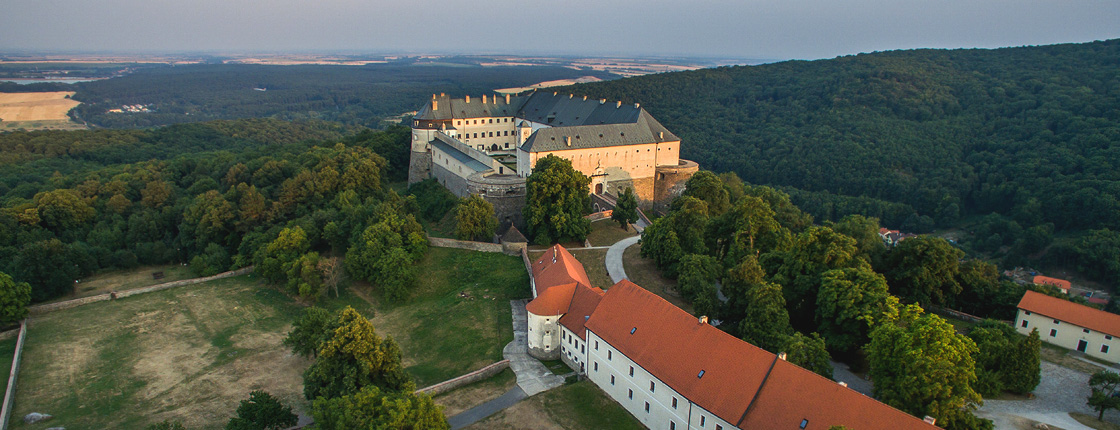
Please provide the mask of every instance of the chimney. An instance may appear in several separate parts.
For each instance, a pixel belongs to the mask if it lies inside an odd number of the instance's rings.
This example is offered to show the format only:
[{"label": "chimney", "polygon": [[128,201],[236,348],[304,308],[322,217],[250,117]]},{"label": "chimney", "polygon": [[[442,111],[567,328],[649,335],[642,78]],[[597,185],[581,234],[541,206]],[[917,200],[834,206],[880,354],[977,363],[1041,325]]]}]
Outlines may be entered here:
[{"label": "chimney", "polygon": [[782,353],[777,354],[777,358],[784,361],[786,360],[787,354],[784,352],[780,352]]},{"label": "chimney", "polygon": [[553,95],[556,96],[559,94],[556,92],[554,92]]},{"label": "chimney", "polygon": [[584,95],[586,96],[583,96],[583,101],[586,101],[588,97],[589,96]]},{"label": "chimney", "polygon": [[467,95],[465,97],[465,102],[469,104],[470,102],[470,97],[471,96]]},{"label": "chimney", "polygon": [[701,324],[707,324],[709,319],[708,320],[708,316],[701,316],[700,318],[699,316],[698,323]]},{"label": "chimney", "polygon": [[617,101],[616,108],[620,108],[622,103],[621,101]]},{"label": "chimney", "polygon": [[431,105],[432,105],[432,109],[433,111],[437,111],[438,109],[438,101],[436,100],[432,100]]},{"label": "chimney", "polygon": [[505,103],[508,104],[510,103],[510,94],[505,94]]},{"label": "chimney", "polygon": [[640,103],[635,103],[634,106],[636,109],[640,108]]},{"label": "chimney", "polygon": [[602,99],[600,99],[600,104],[605,104],[606,99],[604,98]]},{"label": "chimney", "polygon": [[841,381],[837,383],[839,384],[839,385],[843,387],[847,387],[848,386],[846,382]]},{"label": "chimney", "polygon": [[436,94],[433,94],[432,96],[432,100],[436,100]]},{"label": "chimney", "polygon": [[571,137],[569,136],[565,136],[564,138],[566,145],[570,147],[571,145]]},{"label": "chimney", "polygon": [[936,423],[936,419],[928,415],[923,418],[923,421],[932,425],[935,425]]},{"label": "chimney", "polygon": [[659,139],[664,139],[663,134],[663,132],[659,131],[658,134]]},{"label": "chimney", "polygon": [[569,95],[569,99],[572,99],[574,96],[575,95],[570,93]]},{"label": "chimney", "polygon": [[446,95],[446,94],[441,92],[440,95],[440,97],[445,97]]},{"label": "chimney", "polygon": [[484,93],[482,96],[482,103],[485,104],[487,103],[487,97]]}]

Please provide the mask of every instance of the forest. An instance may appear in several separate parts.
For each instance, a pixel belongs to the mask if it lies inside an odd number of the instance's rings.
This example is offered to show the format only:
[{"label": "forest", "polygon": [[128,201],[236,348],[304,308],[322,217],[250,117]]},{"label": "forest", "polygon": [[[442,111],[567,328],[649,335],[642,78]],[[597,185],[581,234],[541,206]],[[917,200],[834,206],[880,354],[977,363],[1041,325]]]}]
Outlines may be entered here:
[{"label": "forest", "polygon": [[[592,75],[605,79],[617,77],[608,73],[549,66],[486,67],[465,64],[449,65],[411,65],[406,62],[357,66],[291,65],[285,66],[219,64],[204,64],[142,69],[122,77],[74,84],[67,88],[78,91],[72,98],[84,103],[71,113],[75,120],[110,128],[133,128],[215,120],[267,117],[291,120],[319,119],[378,128],[382,119],[417,109],[433,93],[447,93],[456,96],[488,93],[494,89],[529,85],[544,81]],[[135,104],[149,105],[150,113],[111,113],[107,110]],[[57,91],[61,84],[41,84]]]},{"label": "forest", "polygon": [[870,53],[817,61],[790,61],[767,65],[726,67],[654,75],[566,87],[556,90],[639,103],[683,139],[682,156],[716,172],[734,172],[747,183],[773,186],[788,192],[793,202],[820,221],[836,221],[853,213],[879,218],[885,226],[923,234],[939,227],[964,227],[974,236],[962,245],[1012,264],[1036,263],[1041,251],[1047,250],[1044,263],[1068,265],[1108,283],[1120,282],[1120,216],[1120,78],[1120,39],[1091,43],[997,49],[915,50]]}]

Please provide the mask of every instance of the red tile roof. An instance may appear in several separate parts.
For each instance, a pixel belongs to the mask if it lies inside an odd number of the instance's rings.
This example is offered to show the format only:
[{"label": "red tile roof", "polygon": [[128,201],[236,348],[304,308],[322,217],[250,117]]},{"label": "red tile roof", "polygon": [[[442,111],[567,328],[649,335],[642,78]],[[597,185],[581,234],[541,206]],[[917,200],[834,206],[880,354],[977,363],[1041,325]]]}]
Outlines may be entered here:
[{"label": "red tile roof", "polygon": [[1120,337],[1120,315],[1114,314],[1058,298],[1048,296],[1044,294],[1028,290],[1018,304],[1018,308],[1072,324],[1114,336]]},{"label": "red tile roof", "polygon": [[576,287],[568,310],[563,317],[559,318],[559,323],[570,330],[582,339],[586,340],[586,336],[585,323],[594,312],[604,295],[603,289],[595,288],[589,288],[582,286]]},{"label": "red tile roof", "polygon": [[533,264],[532,268],[537,296],[541,295],[549,287],[576,282],[590,288],[591,284],[583,266],[563,247],[559,245],[553,245]]},{"label": "red tile roof", "polygon": [[546,289],[542,292],[534,299],[527,304],[526,308],[529,313],[540,316],[553,316],[562,315],[568,312],[577,283],[572,282],[568,284],[552,286]]},{"label": "red tile roof", "polygon": [[1061,279],[1043,276],[1039,275],[1034,277],[1032,281],[1034,284],[1045,285],[1050,285],[1055,286],[1063,290],[1068,290],[1072,287],[1070,281]]},{"label": "red tile roof", "polygon": [[697,319],[661,298],[624,279],[608,290],[586,324],[588,329],[672,388],[699,406],[742,428],[774,428],[779,422],[790,421],[792,427],[799,425],[802,419],[809,419],[814,428],[827,428],[833,425],[845,425],[863,430],[890,429],[933,429],[937,428],[916,418],[778,359],[775,355],[734,337]]}]

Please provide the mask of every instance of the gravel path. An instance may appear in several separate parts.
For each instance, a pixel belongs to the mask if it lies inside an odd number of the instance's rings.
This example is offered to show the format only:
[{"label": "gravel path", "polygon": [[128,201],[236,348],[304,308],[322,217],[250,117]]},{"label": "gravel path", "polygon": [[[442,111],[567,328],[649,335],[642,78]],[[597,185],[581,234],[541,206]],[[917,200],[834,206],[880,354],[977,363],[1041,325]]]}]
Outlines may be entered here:
[{"label": "gravel path", "polygon": [[[1097,414],[1085,403],[1090,391],[1088,384],[1089,375],[1042,360],[1041,365],[1042,378],[1041,382],[1034,392],[1036,398],[1029,400],[986,400],[984,405],[976,415],[995,421],[997,430],[1019,430],[1012,422],[1012,417],[1017,416],[1060,427],[1067,430],[1092,430],[1070,417],[1068,412],[1079,412],[1095,416]],[[1113,410],[1105,413],[1105,421],[1120,423],[1120,412]]]}]

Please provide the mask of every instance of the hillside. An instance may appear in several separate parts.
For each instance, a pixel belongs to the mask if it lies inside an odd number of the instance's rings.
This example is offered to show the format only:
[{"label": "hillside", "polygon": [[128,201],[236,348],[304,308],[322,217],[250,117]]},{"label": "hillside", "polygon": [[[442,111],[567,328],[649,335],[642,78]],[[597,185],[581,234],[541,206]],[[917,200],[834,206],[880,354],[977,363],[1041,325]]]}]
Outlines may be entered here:
[{"label": "hillside", "polygon": [[791,187],[811,193],[792,191],[797,204],[821,219],[835,219],[852,212],[869,212],[897,228],[915,211],[942,225],[953,225],[963,216],[998,212],[1028,226],[1050,221],[1059,229],[1120,228],[1120,169],[1120,149],[1114,145],[1120,137],[1120,40],[1082,44],[985,50],[919,50],[873,53],[812,62],[800,61],[661,74],[560,88],[564,91],[641,103],[684,140],[681,155],[717,172],[731,171],[750,183]]}]

